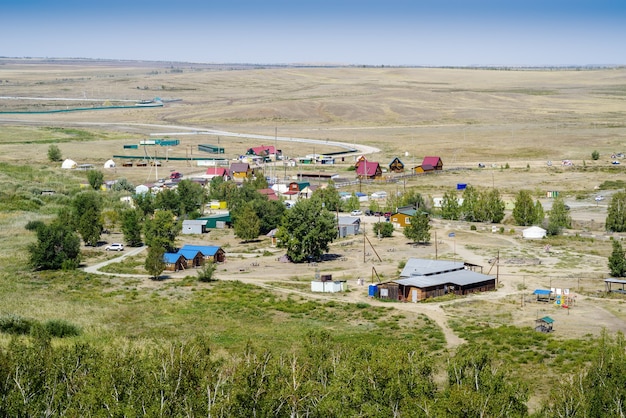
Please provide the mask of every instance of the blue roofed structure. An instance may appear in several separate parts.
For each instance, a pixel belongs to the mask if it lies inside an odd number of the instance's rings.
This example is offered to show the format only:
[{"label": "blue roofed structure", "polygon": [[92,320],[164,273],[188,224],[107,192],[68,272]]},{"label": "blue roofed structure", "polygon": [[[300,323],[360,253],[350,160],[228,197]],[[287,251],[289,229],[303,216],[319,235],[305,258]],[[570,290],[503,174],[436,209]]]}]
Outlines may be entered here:
[{"label": "blue roofed structure", "polygon": [[206,260],[210,260],[216,262],[223,262],[225,259],[225,253],[223,249],[219,246],[199,245],[194,245],[186,244],[178,251],[187,251],[192,250],[199,251],[203,256]]}]

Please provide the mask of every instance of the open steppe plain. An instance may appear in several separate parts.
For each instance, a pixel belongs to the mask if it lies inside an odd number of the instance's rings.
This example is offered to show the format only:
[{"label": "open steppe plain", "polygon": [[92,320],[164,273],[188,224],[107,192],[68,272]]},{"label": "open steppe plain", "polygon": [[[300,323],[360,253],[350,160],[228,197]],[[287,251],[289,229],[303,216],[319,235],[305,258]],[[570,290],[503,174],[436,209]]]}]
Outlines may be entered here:
[{"label": "open steppe plain", "polygon": [[[227,248],[228,261],[217,270],[217,279],[236,279],[307,297],[321,297],[308,292],[308,282],[317,271],[348,280],[352,292],[321,298],[376,303],[367,297],[367,288],[355,285],[358,278],[371,282],[373,268],[387,280],[396,276],[400,262],[410,256],[460,259],[484,266],[484,273],[499,274],[499,291],[456,300],[421,304],[395,304],[396,309],[429,315],[445,332],[450,349],[463,342],[449,328],[449,320],[473,320],[492,326],[507,324],[532,327],[537,316],[549,315],[556,319],[555,335],[566,339],[626,330],[624,298],[603,294],[611,245],[603,226],[610,194],[617,189],[599,190],[604,182],[626,180],[618,153],[626,152],[626,68],[586,69],[505,69],[209,66],[192,64],[0,59],[0,132],[0,162],[17,166],[52,167],[46,156],[49,144],[58,144],[64,157],[100,166],[115,154],[124,154],[123,145],[157,137],[179,138],[182,144],[167,151],[170,157],[198,156],[198,143],[224,146],[226,158],[234,158],[253,146],[275,143],[289,157],[342,150],[325,141],[374,147],[381,150],[367,155],[368,160],[380,162],[384,168],[397,156],[409,167],[419,165],[425,155],[441,156],[445,168],[441,174],[417,176],[396,182],[366,183],[345,191],[387,191],[391,193],[414,189],[427,197],[440,197],[461,182],[480,188],[496,187],[509,202],[520,189],[528,189],[549,210],[548,191],[558,191],[570,207],[574,227],[565,236],[534,243],[521,239],[521,228],[511,224],[510,213],[494,233],[491,225],[478,224],[473,232],[469,224],[434,220],[432,245],[413,247],[398,230],[392,238],[365,244],[361,238],[335,242],[330,251],[339,257],[316,265],[286,265],[276,260],[281,253],[264,242],[243,245],[228,232],[210,233],[206,240],[216,239]],[[135,183],[151,181],[174,169],[188,176],[202,172],[201,166],[170,160],[157,170],[134,167],[105,171],[105,180],[124,177]],[[534,302],[530,294],[537,287],[569,288],[577,300],[569,310]],[[29,217],[18,218],[4,212],[0,248],[7,250]],[[354,172],[348,170],[359,151],[330,166],[308,168],[354,179]],[[30,300],[5,297],[2,310],[28,314]],[[125,104],[130,108],[46,113],[20,113]],[[132,103],[157,97],[164,101],[164,107],[134,108]],[[153,291],[168,282],[134,281],[131,287]],[[106,259],[104,252],[90,251],[89,264]],[[42,316],[55,310],[44,301],[39,301]],[[293,177],[306,168],[284,168],[284,174]],[[64,174],[56,164],[51,170],[80,180],[84,173]],[[236,137],[206,133],[211,130],[242,134]],[[294,142],[291,138],[316,139],[317,143]],[[597,203],[593,197],[602,192],[608,199]],[[374,218],[363,217],[366,233]],[[5,175],[3,188],[16,187]],[[22,237],[16,241],[25,248],[29,238]],[[123,288],[127,279],[111,277]],[[83,316],[77,321],[98,328]],[[594,149],[601,154],[597,161],[590,158]],[[170,276],[171,280],[183,280],[181,273]],[[4,256],[1,263],[13,262]]]}]

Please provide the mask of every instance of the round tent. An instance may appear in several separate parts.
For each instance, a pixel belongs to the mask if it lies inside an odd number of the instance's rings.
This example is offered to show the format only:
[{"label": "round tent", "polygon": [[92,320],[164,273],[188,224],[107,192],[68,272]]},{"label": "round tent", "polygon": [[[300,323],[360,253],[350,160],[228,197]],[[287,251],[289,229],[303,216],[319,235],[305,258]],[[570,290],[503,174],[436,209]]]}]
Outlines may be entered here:
[{"label": "round tent", "polygon": [[62,167],[64,169],[74,169],[77,167],[77,163],[74,161],[70,159],[66,159],[62,164],[61,168]]},{"label": "round tent", "polygon": [[104,164],[104,168],[115,168],[116,166],[115,162],[113,160],[109,159]]},{"label": "round tent", "polygon": [[150,191],[149,187],[148,187],[144,185],[140,185],[135,187],[135,194],[142,194],[149,193]]},{"label": "round tent", "polygon": [[523,230],[523,238],[528,239],[541,239],[545,237],[546,235],[546,230],[540,227],[536,226],[532,226]]}]

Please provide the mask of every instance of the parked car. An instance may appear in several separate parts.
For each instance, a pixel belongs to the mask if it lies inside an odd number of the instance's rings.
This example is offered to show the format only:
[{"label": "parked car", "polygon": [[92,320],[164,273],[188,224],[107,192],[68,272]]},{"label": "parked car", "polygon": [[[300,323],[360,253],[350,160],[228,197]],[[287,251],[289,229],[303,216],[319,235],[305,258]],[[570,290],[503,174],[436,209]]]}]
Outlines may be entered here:
[{"label": "parked car", "polygon": [[374,212],[368,209],[368,210],[365,211],[365,215],[367,216],[371,216],[375,213]]},{"label": "parked car", "polygon": [[354,210],[351,212],[351,216],[359,216],[363,214],[361,210]]},{"label": "parked car", "polygon": [[619,161],[615,160],[611,162],[613,163],[611,164],[615,165],[619,165],[621,163]]},{"label": "parked car", "polygon": [[600,201],[604,200],[604,196],[600,195],[596,196],[595,199],[596,201]]},{"label": "parked car", "polygon": [[179,172],[175,171],[170,174],[170,179],[174,180],[175,179],[179,179],[183,177],[183,174]]},{"label": "parked car", "polygon": [[124,251],[124,245],[120,243],[112,243],[105,247],[105,250],[108,251]]}]

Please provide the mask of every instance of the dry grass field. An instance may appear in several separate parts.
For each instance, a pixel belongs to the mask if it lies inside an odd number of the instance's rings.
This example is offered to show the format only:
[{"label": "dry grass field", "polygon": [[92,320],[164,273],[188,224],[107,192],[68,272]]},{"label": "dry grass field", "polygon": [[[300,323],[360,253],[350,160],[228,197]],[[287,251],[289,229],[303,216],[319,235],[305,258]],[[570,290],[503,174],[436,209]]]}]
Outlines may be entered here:
[{"label": "dry grass field", "polygon": [[[181,145],[167,151],[170,157],[198,156],[198,143],[224,146],[227,159],[243,154],[248,147],[276,142],[287,157],[340,150],[324,141],[376,147],[381,151],[367,156],[385,167],[397,155],[408,166],[419,165],[425,155],[439,155],[444,161],[444,173],[412,178],[402,183],[363,184],[363,191],[416,189],[425,196],[438,197],[461,181],[479,187],[497,187],[509,201],[519,189],[530,189],[539,199],[549,190],[558,190],[572,209],[576,230],[570,233],[575,237],[552,242],[553,252],[546,254],[543,244],[522,242],[519,229],[505,223],[505,234],[493,234],[489,225],[472,232],[467,225],[435,224],[440,237],[446,237],[448,231],[458,231],[456,242],[440,238],[440,257],[461,257],[488,267],[497,253],[501,252],[502,298],[497,308],[511,312],[508,322],[528,325],[544,307],[521,307],[521,295],[539,286],[576,287],[595,311],[576,317],[576,309],[558,315],[567,336],[596,335],[603,326],[626,331],[621,300],[595,298],[596,291],[604,289],[601,278],[607,274],[606,258],[611,249],[603,230],[607,201],[598,204],[592,199],[601,183],[608,180],[624,180],[623,165],[612,165],[612,154],[626,151],[626,69],[570,70],[510,70],[402,68],[267,68],[212,66],[171,63],[68,62],[17,60],[0,60],[0,162],[21,165],[50,166],[46,153],[51,142],[59,145],[64,157],[99,166],[114,154],[130,155],[122,146],[158,136],[181,139]],[[408,256],[432,256],[433,248],[413,249],[398,231],[393,239],[377,243],[384,260],[363,259],[362,243],[336,245],[345,262],[335,261],[323,267],[348,280],[369,276],[373,264],[387,277],[394,275],[399,261]],[[167,161],[156,174],[151,168],[134,167],[105,171],[105,179],[125,177],[134,182],[149,181],[174,169],[190,175],[203,169],[185,162]],[[263,270],[251,271],[248,258],[233,256],[218,274],[239,279],[250,277],[265,281],[277,276],[270,267],[280,268],[271,256],[262,259]],[[334,166],[313,168],[353,178],[348,169],[356,157],[352,155]],[[127,104],[130,108],[49,113],[22,113]],[[134,108],[134,102],[158,97],[164,100],[164,107]],[[233,237],[223,237],[233,254],[248,252]],[[284,279],[314,274],[309,266],[297,272],[285,271]],[[239,138],[205,133],[208,129],[242,134]],[[541,259],[540,265],[507,263],[507,260]],[[317,139],[319,143],[298,143],[289,138]],[[349,297],[365,299],[364,292],[353,292]],[[591,152],[598,150],[601,159],[592,162]],[[292,177],[303,168],[290,169],[284,173]],[[561,166],[561,160],[572,160],[573,166]],[[549,210],[550,199],[540,200]],[[459,315],[457,307],[449,309],[451,314]],[[487,166],[478,170],[478,162]]]}]

